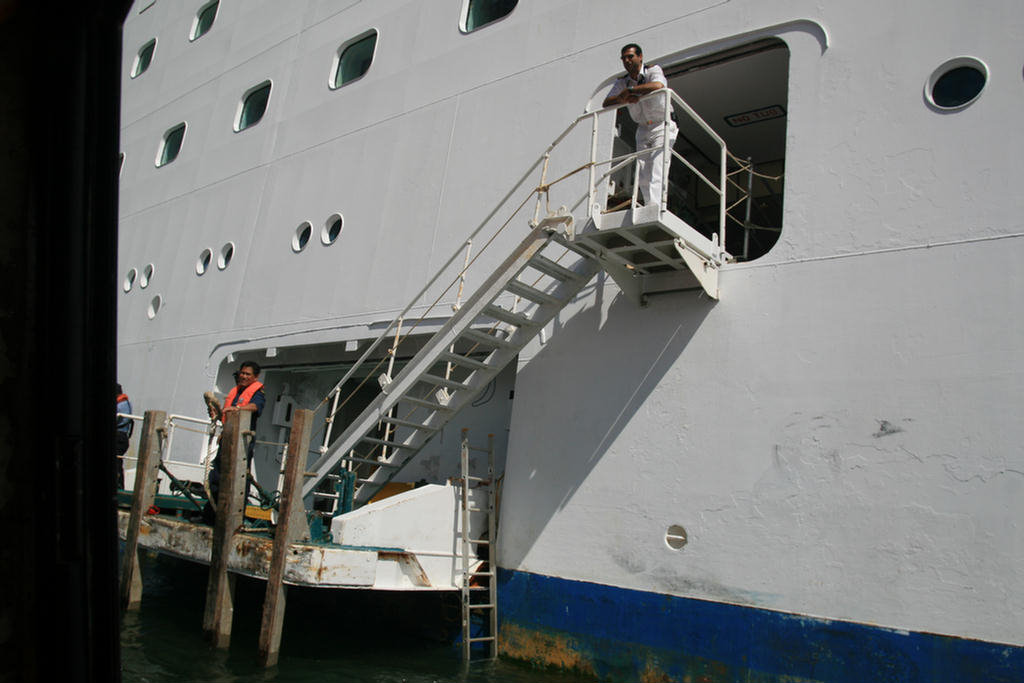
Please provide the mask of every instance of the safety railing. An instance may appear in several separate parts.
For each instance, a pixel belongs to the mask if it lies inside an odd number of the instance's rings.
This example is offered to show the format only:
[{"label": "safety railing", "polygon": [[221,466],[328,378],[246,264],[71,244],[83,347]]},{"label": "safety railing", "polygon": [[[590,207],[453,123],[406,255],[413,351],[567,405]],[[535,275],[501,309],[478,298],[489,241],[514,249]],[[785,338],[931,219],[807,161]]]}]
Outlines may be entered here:
[{"label": "safety railing", "polygon": [[[174,467],[175,471],[188,470],[198,470],[201,474],[195,480],[204,482],[210,467],[210,445],[215,442],[219,423],[211,422],[211,420],[176,414],[169,414],[162,428],[161,451],[161,463],[166,467]],[[198,462],[172,459],[174,435],[176,430],[181,430],[203,434],[203,449]],[[144,416],[122,413],[118,413],[116,418],[127,418],[139,423],[143,422]],[[123,462],[137,462],[137,456],[121,455]],[[204,429],[188,428],[188,424],[202,425]]]}]

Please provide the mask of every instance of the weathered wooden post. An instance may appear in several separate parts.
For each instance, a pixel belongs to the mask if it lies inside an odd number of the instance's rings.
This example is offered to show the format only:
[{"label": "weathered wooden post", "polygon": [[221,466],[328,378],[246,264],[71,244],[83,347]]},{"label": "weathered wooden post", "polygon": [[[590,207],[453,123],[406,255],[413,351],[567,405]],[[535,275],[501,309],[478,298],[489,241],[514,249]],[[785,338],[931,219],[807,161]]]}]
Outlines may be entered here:
[{"label": "weathered wooden post", "polygon": [[233,546],[234,534],[242,526],[246,496],[248,471],[246,440],[243,436],[250,431],[252,412],[237,410],[225,414],[223,431],[218,455],[220,474],[220,481],[211,551],[211,557],[203,624],[203,630],[217,648],[227,648],[230,642],[233,612],[234,578],[228,571],[228,562]]},{"label": "weathered wooden post", "polygon": [[160,452],[160,433],[164,430],[166,422],[166,411],[145,411],[137,459],[132,501],[122,562],[120,593],[122,606],[127,610],[137,610],[141,604],[142,590],[142,582],[138,556],[138,540],[143,517],[154,503],[156,492],[157,475],[161,463]]},{"label": "weathered wooden post", "polygon": [[286,589],[283,583],[286,561],[291,544],[296,541],[309,540],[310,534],[301,493],[313,422],[313,411],[304,409],[294,411],[285,464],[284,483],[282,490],[277,524],[274,536],[271,562],[269,570],[259,639],[258,658],[261,665],[267,667],[275,665],[278,660],[283,625],[286,597]]}]

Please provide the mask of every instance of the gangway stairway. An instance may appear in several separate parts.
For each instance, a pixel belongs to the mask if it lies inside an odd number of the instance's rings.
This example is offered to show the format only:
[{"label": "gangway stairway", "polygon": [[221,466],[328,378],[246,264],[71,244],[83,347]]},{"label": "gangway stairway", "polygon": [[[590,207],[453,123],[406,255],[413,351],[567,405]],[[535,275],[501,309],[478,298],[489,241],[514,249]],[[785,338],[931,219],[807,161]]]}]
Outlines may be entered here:
[{"label": "gangway stairway", "polygon": [[551,196],[546,174],[551,153],[582,120],[593,123],[589,149],[591,162],[560,178],[588,169],[590,177],[584,198],[571,205],[579,207],[585,200],[586,221],[577,229],[572,215],[564,208],[534,222],[530,233],[424,345],[393,380],[386,372],[379,377],[382,391],[321,454],[308,473],[302,496],[312,496],[326,479],[342,477],[341,471],[358,473],[350,500],[352,509],[367,504],[464,406],[468,405],[527,344],[603,269],[630,299],[642,306],[650,294],[700,288],[712,299],[718,299],[718,270],[732,258],[725,251],[727,152],[724,142],[687,104],[666,88],[646,96],[664,101],[666,121],[672,105],[693,119],[716,142],[720,156],[718,180],[709,178],[688,161],[673,152],[674,160],[688,167],[719,199],[718,231],[707,236],[656,201],[643,205],[636,203],[637,188],[629,209],[607,207],[607,178],[625,165],[635,163],[648,149],[601,161],[596,158],[601,116],[614,118],[615,107],[589,113],[576,120],[545,152],[541,184],[536,189],[539,212],[541,194]]},{"label": "gangway stairway", "polygon": [[[392,380],[382,382],[383,390],[361,413],[311,467],[302,494],[308,496],[347,461],[358,467],[360,471],[371,470],[356,481],[352,507],[364,506],[456,414],[491,382],[565,305],[575,297],[602,267],[587,248],[578,246],[569,239],[573,218],[560,212],[539,221],[529,234]],[[559,263],[551,252],[558,252],[575,260],[571,263]],[[391,426],[381,439],[380,422]],[[381,454],[376,457],[365,456],[367,448]]]}]

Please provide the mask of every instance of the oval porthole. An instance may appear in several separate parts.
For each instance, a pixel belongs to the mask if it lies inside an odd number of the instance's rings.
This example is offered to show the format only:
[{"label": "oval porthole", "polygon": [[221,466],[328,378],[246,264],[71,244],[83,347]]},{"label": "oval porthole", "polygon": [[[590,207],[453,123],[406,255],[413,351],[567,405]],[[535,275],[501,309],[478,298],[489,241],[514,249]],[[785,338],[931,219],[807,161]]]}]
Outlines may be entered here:
[{"label": "oval porthole", "polygon": [[197,260],[195,267],[196,274],[201,276],[206,272],[212,260],[212,250],[208,248],[202,251]]},{"label": "oval porthole", "polygon": [[166,131],[160,142],[155,163],[156,167],[162,167],[174,161],[178,156],[181,150],[187,125],[183,122]]},{"label": "oval porthole", "polygon": [[343,217],[339,214],[333,214],[326,222],[321,234],[321,240],[324,245],[329,245],[333,244],[341,233],[343,228]]},{"label": "oval porthole", "polygon": [[962,109],[974,102],[983,91],[988,79],[988,67],[976,58],[963,56],[949,60],[936,69],[928,79],[925,89],[925,97],[929,104],[943,111],[954,111]]},{"label": "oval porthole", "polygon": [[135,268],[131,268],[127,273],[123,281],[122,288],[125,293],[129,292],[134,284],[137,277],[137,271]]},{"label": "oval porthole", "polygon": [[222,247],[219,255],[217,264],[219,269],[224,270],[229,264],[233,256],[234,248],[233,243],[229,242]]},{"label": "oval porthole", "polygon": [[271,92],[272,85],[270,81],[264,81],[245,92],[240,102],[234,126],[235,132],[240,132],[257,124],[263,117],[267,108]]},{"label": "oval porthole", "polygon": [[336,89],[355,81],[367,73],[373,61],[377,45],[377,30],[371,29],[342,44],[337,51],[332,68],[332,74],[329,84],[332,89]]},{"label": "oval porthole", "polygon": [[148,286],[155,271],[154,264],[147,264],[143,269],[139,278],[139,286],[144,289]]},{"label": "oval porthole", "polygon": [[147,317],[152,320],[157,314],[162,306],[162,298],[160,295],[156,295],[151,300],[147,310]]},{"label": "oval porthole", "polygon": [[298,226],[292,238],[292,249],[297,253],[302,251],[306,246],[312,234],[312,229],[311,224],[307,221]]},{"label": "oval porthole", "polygon": [[666,532],[665,541],[669,548],[675,550],[679,550],[683,548],[688,541],[687,533],[684,527],[680,525],[671,525]]},{"label": "oval porthole", "polygon": [[131,70],[130,77],[134,79],[146,71],[151,64],[157,41],[155,37],[142,46],[137,53]]}]

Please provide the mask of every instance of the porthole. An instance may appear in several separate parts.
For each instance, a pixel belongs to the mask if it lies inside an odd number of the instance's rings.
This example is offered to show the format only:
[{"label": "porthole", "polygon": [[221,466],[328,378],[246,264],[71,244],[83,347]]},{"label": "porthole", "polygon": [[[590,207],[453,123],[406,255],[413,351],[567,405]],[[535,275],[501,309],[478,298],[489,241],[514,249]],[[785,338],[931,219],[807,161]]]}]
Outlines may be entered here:
[{"label": "porthole", "polygon": [[373,60],[377,43],[377,31],[372,29],[342,44],[337,51],[332,70],[332,74],[330,82],[331,88],[335,89],[359,79],[369,70]]},{"label": "porthole", "polygon": [[219,5],[219,0],[215,0],[201,7],[194,18],[192,28],[190,32],[190,41],[193,41],[206,34],[212,26],[216,17]]},{"label": "porthole", "polygon": [[143,73],[149,68],[155,51],[156,39],[153,38],[142,46],[137,53],[133,65],[130,77],[135,78]]},{"label": "porthole", "polygon": [[139,277],[139,286],[144,289],[149,285],[155,269],[153,264],[147,264],[143,269]]},{"label": "porthole", "polygon": [[147,310],[147,317],[152,320],[157,314],[162,306],[162,299],[161,295],[155,295],[151,300]]},{"label": "porthole", "polygon": [[136,280],[138,274],[136,268],[132,268],[127,272],[123,281],[122,288],[125,293],[129,292],[134,284]]},{"label": "porthole", "polygon": [[239,132],[253,126],[261,120],[265,113],[267,108],[271,91],[271,81],[265,81],[245,91],[239,106],[234,128],[235,132]]},{"label": "porthole", "polygon": [[688,541],[687,533],[684,527],[680,525],[671,525],[666,532],[665,540],[666,544],[670,549],[679,550],[683,548]]},{"label": "porthole", "polygon": [[206,248],[200,254],[195,265],[196,274],[200,276],[206,272],[212,260],[212,249]]},{"label": "porthole", "polygon": [[311,224],[307,221],[298,226],[292,238],[292,249],[297,253],[302,251],[307,244],[312,234],[312,229]]},{"label": "porthole", "polygon": [[487,25],[510,14],[517,5],[518,0],[465,0],[464,8],[460,24],[460,29],[467,33]]},{"label": "porthole", "polygon": [[218,256],[217,266],[220,270],[224,270],[229,264],[233,256],[234,248],[233,243],[229,242],[222,247]]},{"label": "porthole", "polygon": [[988,68],[983,62],[972,57],[963,56],[949,60],[936,69],[929,78],[925,87],[925,97],[928,103],[942,111],[955,111],[965,108],[975,101],[983,91],[988,79]]},{"label": "porthole", "polygon": [[157,153],[156,166],[159,167],[165,166],[175,160],[180,152],[186,130],[186,124],[183,122],[167,130],[162,139]]},{"label": "porthole", "polygon": [[333,214],[326,222],[321,233],[321,240],[324,245],[329,245],[333,244],[341,233],[343,228],[343,217],[339,214]]}]

